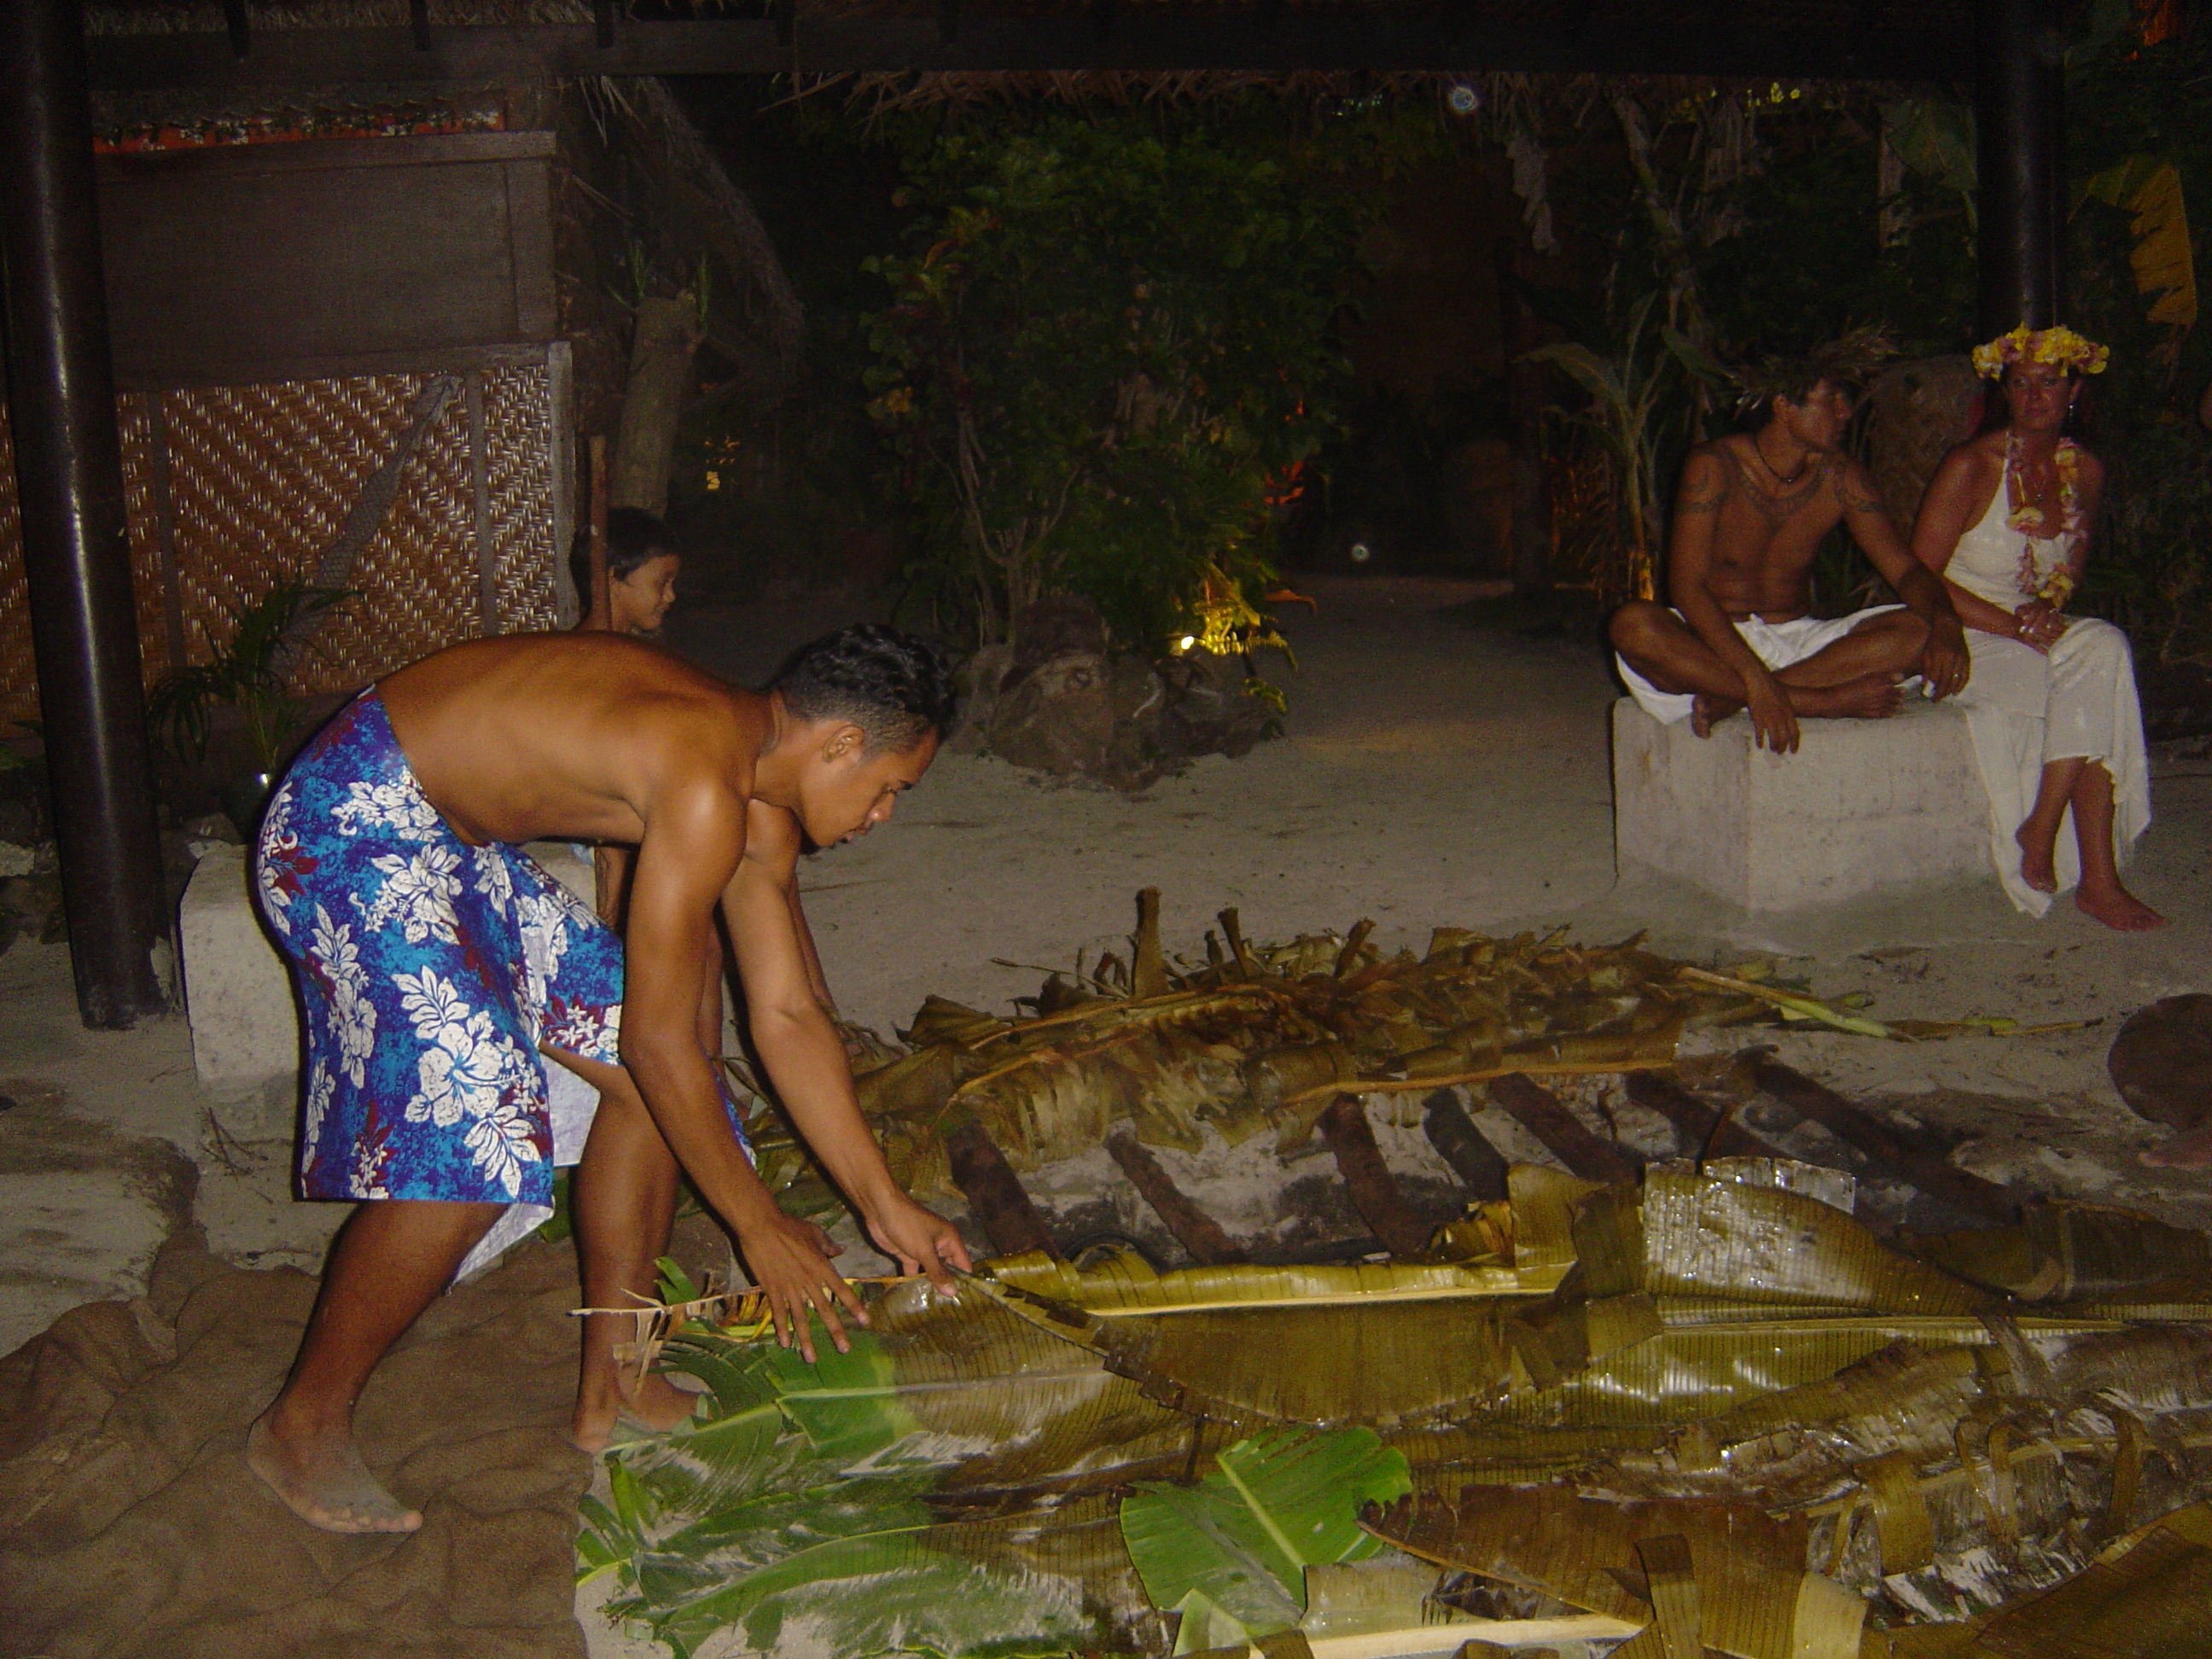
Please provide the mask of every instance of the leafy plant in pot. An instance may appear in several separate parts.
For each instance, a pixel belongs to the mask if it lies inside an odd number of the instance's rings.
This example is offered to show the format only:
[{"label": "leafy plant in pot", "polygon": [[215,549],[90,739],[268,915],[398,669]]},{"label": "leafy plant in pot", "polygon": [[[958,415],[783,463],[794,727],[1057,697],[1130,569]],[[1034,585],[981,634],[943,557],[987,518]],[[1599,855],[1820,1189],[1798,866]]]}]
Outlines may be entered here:
[{"label": "leafy plant in pot", "polygon": [[210,661],[173,672],[155,684],[148,696],[148,721],[182,761],[204,765],[218,710],[228,707],[236,716],[251,760],[242,768],[225,773],[211,787],[218,804],[242,835],[250,836],[299,721],[300,703],[287,687],[291,664],[301,649],[313,649],[308,633],[323,617],[354,595],[350,590],[319,586],[302,578],[279,580],[258,599],[229,611],[232,627]]}]

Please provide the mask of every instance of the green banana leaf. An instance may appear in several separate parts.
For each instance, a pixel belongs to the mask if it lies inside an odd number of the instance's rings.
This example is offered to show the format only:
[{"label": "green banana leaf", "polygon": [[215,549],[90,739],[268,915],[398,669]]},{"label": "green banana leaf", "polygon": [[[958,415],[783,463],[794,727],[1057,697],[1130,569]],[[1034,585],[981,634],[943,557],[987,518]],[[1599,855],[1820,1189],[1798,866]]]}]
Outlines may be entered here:
[{"label": "green banana leaf", "polygon": [[1266,1431],[1219,1452],[1215,1472],[1194,1486],[1147,1485],[1122,1501],[1120,1519],[1124,1543],[1153,1605],[1184,1614],[1178,1653],[1294,1627],[1304,1612],[1304,1569],[1308,1565],[1364,1559],[1381,1547],[1357,1522],[1363,1504],[1393,1502],[1412,1490],[1407,1461],[1364,1428],[1318,1433],[1286,1428]]}]

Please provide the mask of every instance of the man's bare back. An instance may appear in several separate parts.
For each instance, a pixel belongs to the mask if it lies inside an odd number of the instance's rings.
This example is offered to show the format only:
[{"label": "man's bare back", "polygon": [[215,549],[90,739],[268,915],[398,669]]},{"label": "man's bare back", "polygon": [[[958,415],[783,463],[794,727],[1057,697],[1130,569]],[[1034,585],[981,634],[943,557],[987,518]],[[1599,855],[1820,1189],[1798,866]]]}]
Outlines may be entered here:
[{"label": "man's bare back", "polygon": [[397,736],[430,800],[465,840],[516,843],[555,837],[635,843],[656,793],[678,776],[721,781],[738,799],[750,795],[753,765],[769,727],[767,699],[713,678],[655,647],[609,632],[484,639],[439,653],[386,678],[379,687]]},{"label": "man's bare back", "polygon": [[[1699,736],[1737,709],[1748,709],[1756,742],[1782,753],[1797,748],[1800,717],[1885,718],[1902,705],[1901,678],[1918,671],[1939,697],[1963,685],[1968,664],[1962,635],[1945,592],[1912,557],[1887,519],[1869,476],[1837,447],[1850,411],[1847,397],[1821,380],[1798,403],[1778,395],[1761,428],[1698,446],[1686,462],[1675,506],[1666,571],[1672,610],[1647,600],[1631,601],[1616,614],[1609,631],[1634,695],[1662,720],[1688,718]],[[1820,541],[1843,523],[1901,600],[1902,608],[1863,613],[1838,628],[1810,620],[1810,574]]]}]

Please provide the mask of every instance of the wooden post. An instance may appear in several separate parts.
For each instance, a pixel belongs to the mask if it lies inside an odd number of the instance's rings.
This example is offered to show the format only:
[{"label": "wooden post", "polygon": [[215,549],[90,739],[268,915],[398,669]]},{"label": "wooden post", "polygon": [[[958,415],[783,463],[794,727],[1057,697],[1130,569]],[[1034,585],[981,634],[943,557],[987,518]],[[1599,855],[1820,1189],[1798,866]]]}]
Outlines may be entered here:
[{"label": "wooden post", "polygon": [[2062,297],[2059,248],[2061,226],[2059,136],[2064,44],[2053,0],[1976,0],[1977,78],[1978,338],[1990,338],[2022,323],[2039,330],[2059,321]]},{"label": "wooden post", "polygon": [[1432,1229],[1410,1207],[1381,1154],[1362,1101],[1358,1096],[1340,1095],[1320,1117],[1318,1128],[1334,1156],[1352,1195],[1354,1207],[1392,1256],[1411,1256],[1426,1249]]},{"label": "wooden post", "polygon": [[152,782],[93,162],[82,9],[74,0],[12,0],[0,15],[0,266],[4,266],[7,375],[31,629],[51,778],[63,902],[80,1018],[91,1029],[124,1029],[170,1007],[163,961],[171,925]]}]

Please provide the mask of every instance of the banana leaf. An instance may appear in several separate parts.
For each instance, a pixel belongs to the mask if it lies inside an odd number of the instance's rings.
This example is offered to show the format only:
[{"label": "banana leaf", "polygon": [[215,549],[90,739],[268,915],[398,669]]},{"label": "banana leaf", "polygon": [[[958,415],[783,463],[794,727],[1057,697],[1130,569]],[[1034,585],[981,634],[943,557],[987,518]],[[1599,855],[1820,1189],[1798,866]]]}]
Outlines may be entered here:
[{"label": "banana leaf", "polygon": [[1294,1627],[1304,1613],[1304,1567],[1372,1556],[1381,1546],[1358,1524],[1361,1504],[1403,1498],[1412,1487],[1405,1460],[1363,1428],[1322,1433],[1290,1429],[1267,1431],[1220,1451],[1215,1471],[1194,1486],[1146,1485],[1123,1500],[1120,1515],[1124,1544],[1154,1606],[1183,1614],[1178,1653]]},{"label": "banana leaf", "polygon": [[2212,1277],[2212,1238],[2124,1208],[2063,1200],[2045,1200],[2030,1206],[2017,1226],[1912,1237],[1909,1242],[1915,1255],[1959,1276],[2028,1301],[2116,1298],[2127,1291],[2172,1280]]},{"label": "banana leaf", "polygon": [[1802,1517],[1772,1516],[1761,1509],[1712,1503],[1619,1503],[1584,1498],[1566,1488],[1483,1492],[1455,1505],[1426,1498],[1364,1517],[1369,1531],[1397,1547],[1443,1566],[1542,1592],[1575,1607],[1643,1624],[1652,1619],[1650,1589],[1638,1548],[1649,1540],[1676,1537],[1686,1543],[1688,1578],[1701,1592],[1703,1645],[1742,1659],[1855,1659],[1866,1604],[1845,1589],[1804,1570],[1808,1531]]},{"label": "banana leaf", "polygon": [[818,1332],[815,1365],[770,1341],[696,1330],[670,1344],[667,1364],[698,1376],[713,1392],[709,1419],[667,1440],[661,1479],[694,1456],[704,1462],[691,1502],[712,1506],[711,1472],[752,1455],[764,1421],[799,1430],[817,1457],[844,1475],[933,1469],[939,1489],[1035,1492],[1123,1480],[1179,1462],[1188,1445],[1190,1419],[1148,1401],[1136,1383],[1108,1371],[1093,1352],[1010,1309],[984,1282],[969,1280],[949,1300],[915,1280],[871,1297],[872,1328],[849,1330],[852,1351],[840,1355]]},{"label": "banana leaf", "polygon": [[1509,1269],[1395,1262],[1352,1267],[1219,1266],[1155,1275],[1136,1257],[1116,1257],[1102,1271],[1080,1272],[1051,1258],[1030,1255],[990,1264],[1009,1307],[1089,1351],[1160,1404],[1213,1420],[1384,1425],[1448,1416],[1501,1395],[1511,1379],[1511,1359],[1501,1322],[1504,1305],[1522,1297],[1518,1276]]}]

